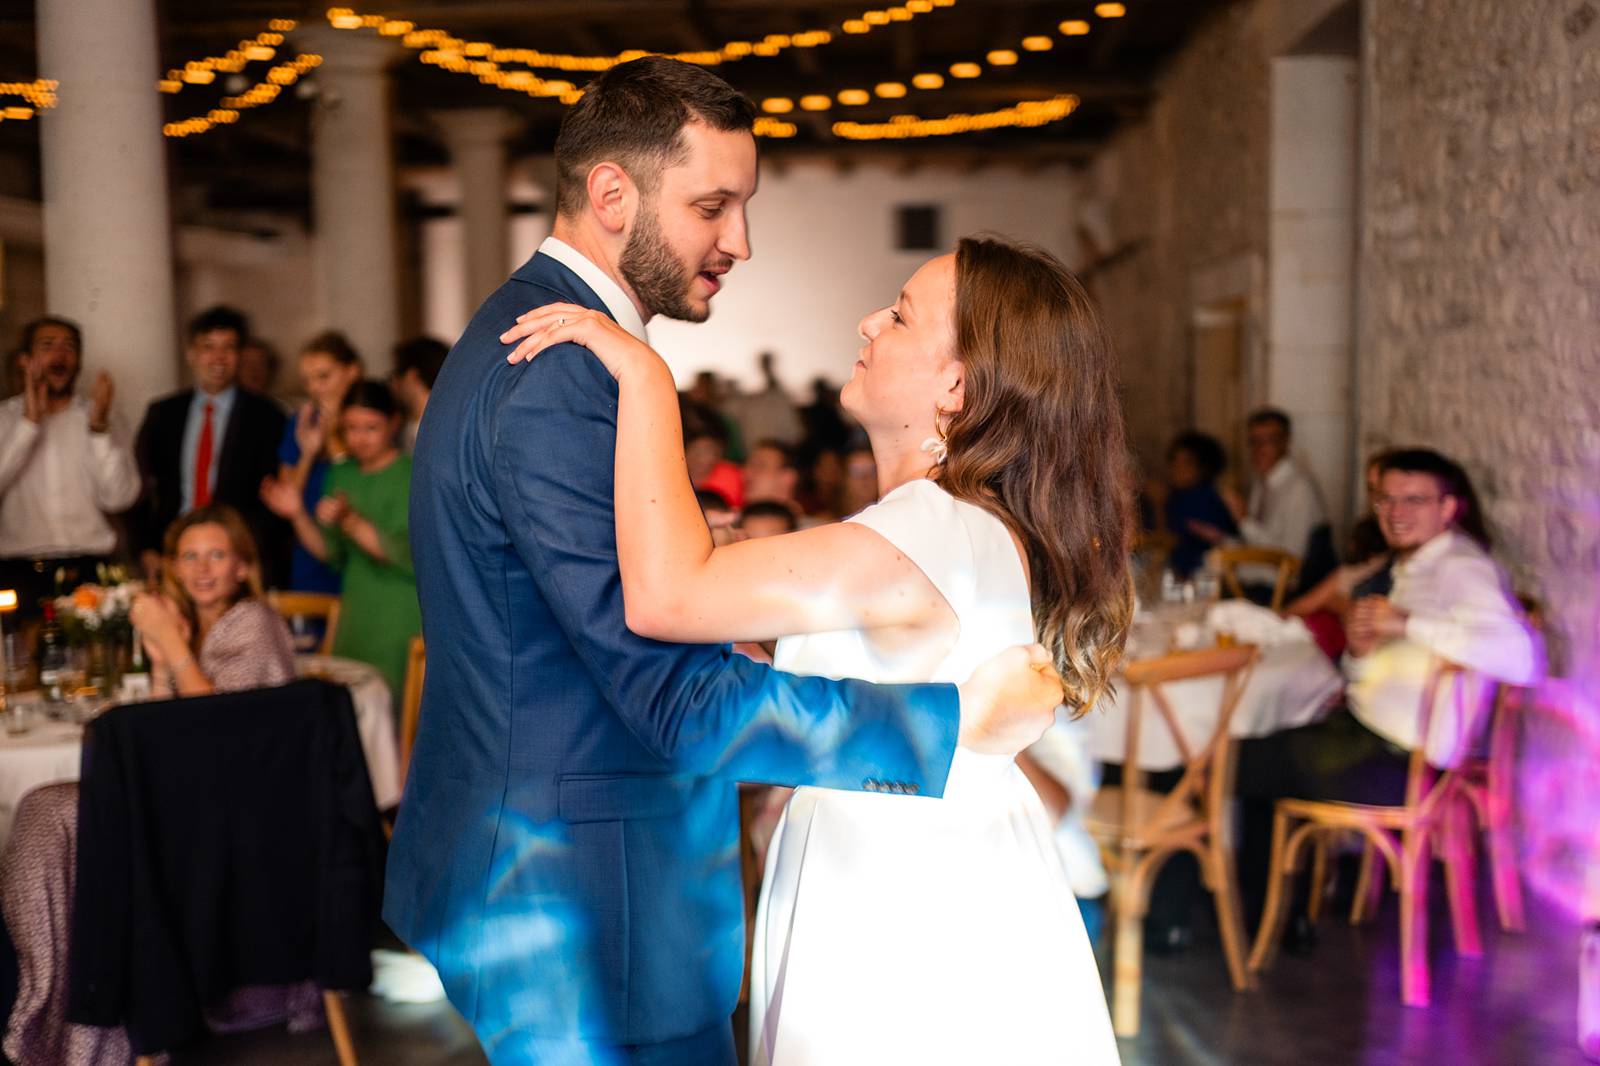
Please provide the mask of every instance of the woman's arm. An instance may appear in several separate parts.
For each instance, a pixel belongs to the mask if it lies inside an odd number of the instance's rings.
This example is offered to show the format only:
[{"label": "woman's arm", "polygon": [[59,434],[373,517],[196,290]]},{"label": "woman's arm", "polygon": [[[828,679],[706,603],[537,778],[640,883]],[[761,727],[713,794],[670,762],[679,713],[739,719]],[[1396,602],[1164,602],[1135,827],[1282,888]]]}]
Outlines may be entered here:
[{"label": "woman's arm", "polygon": [[1283,612],[1286,617],[1304,617],[1322,610],[1327,610],[1342,614],[1349,604],[1340,570],[1335,570],[1311,589],[1287,605]]},{"label": "woman's arm", "polygon": [[297,537],[308,553],[325,562],[329,560],[329,548],[321,527],[305,510],[301,489],[291,481],[281,478],[266,478],[260,488],[260,497],[269,510],[290,522]]},{"label": "woman's arm", "polygon": [[617,544],[628,628],[642,636],[681,642],[763,641],[793,634],[931,624],[951,619],[950,607],[924,573],[879,533],[855,523],[834,524],[790,534],[715,547],[688,477],[676,389],[671,373],[657,355],[603,314],[574,305],[551,304],[525,315],[502,339],[529,338],[512,354],[514,362],[560,343],[577,343],[595,353],[618,381],[619,399],[614,488]]}]

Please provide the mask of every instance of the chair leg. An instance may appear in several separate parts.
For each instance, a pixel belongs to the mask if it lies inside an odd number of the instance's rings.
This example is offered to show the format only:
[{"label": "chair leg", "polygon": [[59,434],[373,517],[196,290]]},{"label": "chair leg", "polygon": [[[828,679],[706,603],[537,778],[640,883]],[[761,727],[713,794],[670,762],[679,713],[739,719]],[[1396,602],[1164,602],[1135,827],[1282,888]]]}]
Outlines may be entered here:
[{"label": "chair leg", "polygon": [[1235,991],[1242,991],[1255,987],[1256,981],[1247,965],[1245,932],[1240,898],[1232,854],[1214,843],[1207,851],[1207,863],[1211,868],[1209,879],[1218,921],[1220,935],[1231,982]]},{"label": "chair leg", "polygon": [[1380,906],[1383,886],[1383,853],[1368,839],[1364,847],[1359,874],[1350,913],[1350,925],[1362,925],[1372,920]]},{"label": "chair leg", "polygon": [[1485,836],[1492,877],[1494,896],[1500,924],[1503,930],[1510,932],[1522,932],[1525,928],[1523,898],[1509,803],[1491,795],[1489,802],[1489,813]]},{"label": "chair leg", "polygon": [[1443,853],[1448,900],[1451,914],[1453,937],[1458,954],[1471,958],[1480,958],[1483,953],[1478,924],[1475,887],[1475,869],[1471,812],[1465,801],[1458,800],[1442,812]]},{"label": "chair leg", "polygon": [[1125,873],[1118,878],[1115,905],[1115,927],[1112,961],[1113,975],[1112,1013],[1114,1030],[1117,1036],[1134,1037],[1139,1032],[1142,972],[1144,901],[1137,898],[1138,892],[1132,885],[1133,877]]},{"label": "chair leg", "polygon": [[323,995],[325,1010],[330,1032],[335,1046],[340,1066],[358,1066],[358,1061],[350,1034],[341,994],[335,991],[324,990]]},{"label": "chair leg", "polygon": [[1430,1001],[1430,980],[1428,956],[1428,887],[1431,862],[1428,832],[1414,829],[1406,833],[1402,852],[1400,886],[1401,926],[1401,970],[1402,1002],[1408,1006],[1427,1007]]},{"label": "chair leg", "polygon": [[1314,925],[1319,922],[1327,887],[1329,845],[1326,838],[1319,835],[1313,855],[1310,885],[1310,894],[1308,900],[1308,919]]},{"label": "chair leg", "polygon": [[154,1056],[137,1056],[135,1060],[135,1066],[154,1066],[156,1059]]},{"label": "chair leg", "polygon": [[1252,972],[1259,973],[1270,967],[1275,958],[1284,923],[1287,916],[1289,871],[1287,867],[1287,841],[1290,817],[1283,810],[1279,809],[1274,812],[1271,852],[1265,906],[1254,944],[1248,960],[1248,967]]}]

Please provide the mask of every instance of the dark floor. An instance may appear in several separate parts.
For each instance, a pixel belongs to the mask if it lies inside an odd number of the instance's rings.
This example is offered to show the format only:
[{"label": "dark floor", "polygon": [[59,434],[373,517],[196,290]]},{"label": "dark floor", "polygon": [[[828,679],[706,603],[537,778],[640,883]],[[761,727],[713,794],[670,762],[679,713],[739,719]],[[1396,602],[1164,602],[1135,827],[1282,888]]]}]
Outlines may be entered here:
[{"label": "dark floor", "polygon": [[[1318,948],[1308,959],[1283,956],[1256,993],[1233,994],[1213,933],[1202,927],[1197,944],[1183,956],[1147,959],[1142,1032],[1121,1044],[1125,1066],[1208,1066],[1227,1063],[1260,1066],[1549,1066],[1584,1062],[1575,1045],[1577,926],[1531,900],[1529,932],[1515,937],[1498,932],[1488,898],[1481,901],[1486,955],[1482,960],[1457,960],[1451,949],[1447,916],[1441,911],[1432,919],[1434,1007],[1424,1010],[1403,1008],[1398,1001],[1397,918],[1392,897],[1374,925],[1355,931],[1338,911],[1323,920]],[[485,1063],[467,1027],[447,1006],[401,1007],[359,996],[349,1003],[357,1051],[367,1066],[465,1066]],[[335,1066],[336,1058],[326,1032],[294,1036],[276,1030],[214,1040],[198,1051],[175,1058],[175,1066]]]}]

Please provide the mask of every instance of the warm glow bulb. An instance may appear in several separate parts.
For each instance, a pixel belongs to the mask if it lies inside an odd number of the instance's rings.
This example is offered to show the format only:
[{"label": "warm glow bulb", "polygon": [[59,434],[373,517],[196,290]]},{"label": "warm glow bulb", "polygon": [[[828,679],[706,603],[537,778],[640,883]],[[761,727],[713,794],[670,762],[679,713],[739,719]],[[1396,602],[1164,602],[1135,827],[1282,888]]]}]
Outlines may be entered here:
[{"label": "warm glow bulb", "polygon": [[1126,13],[1126,6],[1119,2],[1103,2],[1096,5],[1094,11],[1101,18],[1111,19],[1123,17]]},{"label": "warm glow bulb", "polygon": [[785,97],[775,97],[762,100],[761,106],[764,111],[774,114],[785,114],[791,112],[795,106],[793,100]]},{"label": "warm glow bulb", "polygon": [[930,0],[907,0],[905,6],[910,12],[918,14],[928,13],[933,9],[934,5]]},{"label": "warm glow bulb", "polygon": [[942,88],[944,84],[944,77],[937,73],[928,72],[915,75],[911,81],[916,88],[923,90],[936,90]]},{"label": "warm glow bulb", "polygon": [[957,78],[969,79],[979,77],[982,72],[981,66],[973,62],[960,62],[950,66],[950,73]]},{"label": "warm glow bulb", "polygon": [[874,91],[878,97],[889,99],[898,99],[907,95],[907,88],[904,84],[897,82],[885,82],[876,85]]},{"label": "warm glow bulb", "polygon": [[1025,50],[1037,52],[1047,51],[1053,49],[1053,40],[1047,36],[1029,36],[1022,40],[1021,45]]},{"label": "warm glow bulb", "polygon": [[1015,65],[1018,61],[1018,56],[1016,52],[1011,50],[995,50],[988,53],[987,60],[991,65],[1000,66]]},{"label": "warm glow bulb", "polygon": [[870,95],[865,89],[847,89],[839,92],[836,97],[840,104],[848,106],[858,106],[866,104],[870,99]]},{"label": "warm glow bulb", "polygon": [[807,94],[800,99],[799,104],[802,109],[808,111],[821,111],[828,110],[832,105],[832,99],[826,95],[816,94]]},{"label": "warm glow bulb", "polygon": [[870,31],[870,27],[867,22],[861,19],[853,19],[844,22],[840,27],[844,32],[850,34],[863,34]]},{"label": "warm glow bulb", "polygon": [[1084,20],[1068,20],[1061,23],[1058,28],[1063,35],[1070,36],[1078,36],[1087,35],[1091,28],[1089,23]]}]

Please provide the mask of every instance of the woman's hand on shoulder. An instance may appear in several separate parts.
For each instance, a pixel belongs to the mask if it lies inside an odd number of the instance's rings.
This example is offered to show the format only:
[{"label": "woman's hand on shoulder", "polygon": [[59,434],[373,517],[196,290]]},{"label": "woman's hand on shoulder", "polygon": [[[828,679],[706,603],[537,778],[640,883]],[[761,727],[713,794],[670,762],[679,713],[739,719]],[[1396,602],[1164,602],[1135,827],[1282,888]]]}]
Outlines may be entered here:
[{"label": "woman's hand on shoulder", "polygon": [[603,312],[568,303],[554,303],[536,308],[520,316],[516,324],[500,336],[502,343],[517,343],[506,362],[513,364],[530,360],[555,344],[573,343],[589,349],[602,363],[613,377],[620,380],[627,372],[648,366],[665,364],[654,350],[629,333]]}]

